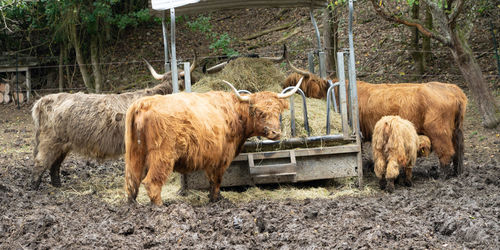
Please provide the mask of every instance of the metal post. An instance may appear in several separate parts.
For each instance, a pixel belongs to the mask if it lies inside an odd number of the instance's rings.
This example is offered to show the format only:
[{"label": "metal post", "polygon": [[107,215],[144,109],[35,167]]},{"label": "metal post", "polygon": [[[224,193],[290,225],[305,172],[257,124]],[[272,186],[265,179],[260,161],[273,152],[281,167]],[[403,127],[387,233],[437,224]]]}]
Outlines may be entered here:
[{"label": "metal post", "polygon": [[308,55],[308,61],[309,71],[314,74],[314,56],[313,52],[309,52]]},{"label": "metal post", "polygon": [[351,107],[352,111],[353,125],[353,130],[356,135],[356,141],[359,146],[359,151],[357,155],[357,159],[358,185],[360,189],[363,188],[363,172],[362,163],[361,140],[361,135],[360,131],[359,118],[358,99],[356,78],[355,67],[355,62],[353,40],[353,32],[352,28],[353,24],[353,12],[354,14],[353,5],[353,0],[349,0],[349,70],[349,84],[352,90],[351,101],[352,105]]},{"label": "metal post", "polygon": [[319,67],[319,73],[321,78],[324,79],[326,78],[326,56],[324,52],[323,51],[321,44],[321,39],[319,30],[315,19],[313,13],[312,9],[310,9],[310,14],[311,20],[315,29],[315,33],[317,38],[318,53]]},{"label": "metal post", "polygon": [[177,64],[176,58],[175,37],[175,12],[174,8],[170,8],[171,28],[171,67],[172,77],[173,93],[178,93],[179,91],[178,81]]},{"label": "metal post", "polygon": [[165,11],[162,11],[162,29],[163,33],[164,49],[164,62],[165,72],[171,71],[170,70],[169,58],[168,53],[168,33],[166,25],[165,15]]},{"label": "metal post", "polygon": [[26,72],[26,77],[27,93],[27,99],[28,103],[30,101],[31,85],[31,81],[30,76],[31,78],[29,67],[27,67]]},{"label": "metal post", "polygon": [[318,51],[321,51],[322,48],[321,47],[320,33],[315,19],[313,13],[312,9],[310,9],[310,15],[312,23],[315,29],[315,33],[317,38],[317,41]]},{"label": "metal post", "polygon": [[183,63],[184,67],[184,76],[185,92],[191,93],[191,87],[190,70],[190,64],[189,62],[185,62]]},{"label": "metal post", "polygon": [[20,105],[19,92],[19,72],[18,68],[19,62],[18,57],[18,53],[16,53],[16,84],[17,100],[17,109],[20,109]]},{"label": "metal post", "polygon": [[320,51],[318,52],[319,66],[319,72],[320,76],[322,79],[326,79],[326,53],[324,51]]}]

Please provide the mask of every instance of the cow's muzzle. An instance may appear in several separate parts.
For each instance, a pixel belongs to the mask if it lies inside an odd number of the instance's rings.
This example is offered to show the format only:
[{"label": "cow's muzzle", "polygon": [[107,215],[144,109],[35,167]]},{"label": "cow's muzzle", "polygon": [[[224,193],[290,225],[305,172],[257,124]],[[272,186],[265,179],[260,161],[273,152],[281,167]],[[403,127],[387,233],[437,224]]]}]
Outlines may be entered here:
[{"label": "cow's muzzle", "polygon": [[271,140],[279,140],[281,136],[281,132],[279,130],[275,130],[268,127],[266,127],[264,128],[266,136],[266,137]]}]

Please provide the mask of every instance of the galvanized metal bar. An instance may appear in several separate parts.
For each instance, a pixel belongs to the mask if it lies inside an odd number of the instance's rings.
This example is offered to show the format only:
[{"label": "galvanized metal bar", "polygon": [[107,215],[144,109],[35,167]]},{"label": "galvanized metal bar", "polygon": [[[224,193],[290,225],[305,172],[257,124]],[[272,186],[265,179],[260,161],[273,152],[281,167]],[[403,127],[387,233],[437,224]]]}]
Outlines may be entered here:
[{"label": "galvanized metal bar", "polygon": [[168,52],[168,33],[166,23],[165,15],[165,11],[162,11],[162,28],[164,47],[164,68],[165,72],[171,71],[170,70],[170,68]]},{"label": "galvanized metal bar", "polygon": [[344,60],[344,56],[343,52],[337,52],[337,71],[339,78],[340,85],[339,88],[339,94],[342,124],[342,129],[344,138],[348,138],[349,136],[349,129],[347,111],[347,105],[345,77]]},{"label": "galvanized metal bar", "polygon": [[[350,153],[359,151],[359,147],[354,144],[348,144],[346,145],[342,145],[330,147],[303,148],[297,149],[292,149],[294,152],[296,157],[315,156],[322,155],[335,154]],[[255,162],[255,160],[272,159],[289,158],[289,150],[281,150],[277,151],[259,152],[246,153],[242,153],[237,156],[233,159],[233,162],[238,161],[248,161],[248,155],[252,154],[252,157]]]},{"label": "galvanized metal bar", "polygon": [[171,63],[172,79],[173,93],[178,93],[179,91],[178,79],[177,64],[176,56],[175,37],[175,11],[173,7],[171,10],[170,8],[171,28]]},{"label": "galvanized metal bar", "polygon": [[295,137],[296,135],[295,115],[294,102],[294,95],[290,96],[290,107],[291,125],[291,133],[292,137]]},{"label": "galvanized metal bar", "polygon": [[318,51],[321,51],[322,49],[321,45],[321,41],[319,29],[317,25],[316,21],[314,17],[312,7],[310,10],[310,14],[311,20],[315,30],[315,32],[317,39],[317,46]]},{"label": "galvanized metal bar", "polygon": [[326,71],[326,54],[325,52],[320,50],[318,53],[319,65],[319,74],[322,79],[326,79],[327,76]]},{"label": "galvanized metal bar", "polygon": [[17,100],[17,109],[20,109],[20,105],[19,92],[19,66],[18,53],[16,53],[16,84]]},{"label": "galvanized metal bar", "polygon": [[338,111],[336,103],[334,88],[335,86],[339,86],[341,84],[338,82],[334,84],[333,85],[331,80],[328,80],[328,81],[330,85],[329,89],[327,91],[327,104],[326,102],[327,107],[326,122],[326,133],[327,135],[330,134],[331,127],[330,124],[331,117],[330,116],[330,109],[332,101],[333,103],[335,111],[335,112],[339,112]]},{"label": "galvanized metal bar", "polygon": [[339,112],[336,99],[335,92],[335,88],[333,88],[341,85],[339,84],[341,83],[337,82],[333,84],[331,80],[328,80],[329,84],[330,82],[330,86],[332,93],[332,94],[331,98],[333,103],[334,109],[335,112],[338,113],[339,113]]},{"label": "galvanized metal bar", "polygon": [[247,90],[238,90],[237,92],[241,94],[242,93],[247,94],[251,94],[251,92]]},{"label": "galvanized metal bar", "polygon": [[314,61],[314,53],[312,52],[310,52],[306,55],[308,55],[308,64],[309,70],[311,73],[315,73],[314,70],[315,72]]},{"label": "galvanized metal bar", "polygon": [[27,93],[27,99],[28,103],[30,101],[31,89],[31,76],[29,68],[27,68],[26,71],[26,77]]},{"label": "galvanized metal bar", "polygon": [[[302,97],[303,111],[304,123],[304,127],[308,134],[309,137],[310,135],[310,129],[308,121],[308,114],[306,101],[306,97],[304,92],[299,88],[296,93],[299,93]],[[285,93],[293,89],[295,87],[290,86],[282,90],[281,93]],[[281,115],[280,118],[281,119]],[[281,124],[281,120],[280,121]]]},{"label": "galvanized metal bar", "polygon": [[[353,5],[353,0],[349,0],[349,81],[352,91],[352,103],[351,110],[352,108],[353,126],[353,130],[356,134],[356,141],[360,148],[361,149],[361,136],[359,121],[358,96],[357,91],[357,87],[355,67],[355,61],[353,41],[353,12],[354,14]],[[363,176],[362,159],[361,150],[357,155],[357,160],[358,184],[359,188],[363,188]]]},{"label": "galvanized metal bar", "polygon": [[185,62],[183,63],[184,67],[184,78],[185,92],[189,92],[188,93],[192,92],[191,89],[191,79],[190,64],[189,62]]},{"label": "galvanized metal bar", "polygon": [[344,139],[344,136],[339,134],[334,135],[315,136],[307,137],[296,137],[284,140],[275,140],[277,141],[272,140],[252,141],[248,141],[244,143],[244,147],[249,147],[253,148],[257,147],[277,145],[285,143],[291,145],[301,145],[307,143],[317,142],[321,142],[340,141]]}]

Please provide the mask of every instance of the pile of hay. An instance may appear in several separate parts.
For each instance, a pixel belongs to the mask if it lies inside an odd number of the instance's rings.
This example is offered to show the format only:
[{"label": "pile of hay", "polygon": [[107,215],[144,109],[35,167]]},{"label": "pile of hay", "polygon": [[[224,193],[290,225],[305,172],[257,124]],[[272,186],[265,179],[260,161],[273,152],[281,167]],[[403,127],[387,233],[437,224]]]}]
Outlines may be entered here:
[{"label": "pile of hay", "polygon": [[281,91],[281,85],[284,81],[286,77],[285,74],[278,69],[275,64],[268,60],[257,58],[246,58],[242,57],[231,61],[226,65],[222,71],[214,75],[201,78],[191,89],[195,92],[207,92],[213,90],[217,90],[230,91],[226,84],[221,81],[225,80],[231,83],[239,90],[244,89],[251,92],[266,91],[273,91],[277,92]]},{"label": "pile of hay", "polygon": [[[222,71],[214,75],[201,78],[192,88],[193,91],[202,93],[214,90],[230,91],[229,87],[221,80],[225,80],[231,83],[239,90],[243,89],[252,92],[264,91],[281,92],[282,88],[281,86],[287,76],[273,63],[269,60],[256,58],[239,58],[229,62]],[[306,98],[309,125],[311,132],[311,136],[326,135],[326,100],[310,98]],[[294,95],[295,110],[296,132],[296,137],[308,137],[307,132],[304,127],[303,107],[302,98],[298,95]],[[282,139],[286,139],[291,138],[291,122],[290,111],[288,110],[282,114]],[[341,121],[339,113],[331,112],[331,134],[341,133]]]}]

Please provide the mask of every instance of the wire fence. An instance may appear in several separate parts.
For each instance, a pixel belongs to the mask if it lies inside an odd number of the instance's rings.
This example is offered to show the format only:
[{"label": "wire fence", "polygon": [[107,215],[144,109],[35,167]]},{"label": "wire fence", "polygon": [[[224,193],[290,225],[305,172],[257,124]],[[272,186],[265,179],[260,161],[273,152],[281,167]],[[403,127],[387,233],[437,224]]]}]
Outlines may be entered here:
[{"label": "wire fence", "polygon": [[[370,64],[370,58],[357,64],[357,75],[364,78],[374,77],[379,79],[379,77],[408,78],[441,78],[445,79],[450,78],[461,78],[462,74],[456,69],[451,72],[435,74],[431,69],[428,73],[420,74],[414,73],[414,71],[408,72],[407,71],[395,72],[395,69],[390,72],[370,69],[366,70],[363,68],[370,68],[365,66]],[[133,60],[104,62],[98,63],[102,67],[107,67],[108,75],[112,75],[115,73],[109,73],[109,69],[114,67],[122,69],[128,66],[134,67],[134,71],[137,71],[137,67],[143,67],[144,72],[147,70],[143,58]],[[369,57],[371,53],[383,53],[387,54],[396,53],[412,53],[418,51],[410,49],[376,49],[357,49],[356,54],[357,58],[364,57]],[[56,69],[60,67],[67,68],[71,68],[73,74],[76,73],[75,82],[81,82],[78,76],[79,75],[78,64],[72,62],[71,64],[55,65],[41,65],[30,67],[30,70],[49,70]],[[299,58],[304,65],[307,61],[306,57],[308,53],[315,53],[318,49],[297,50],[299,49],[288,49],[289,54],[295,55],[295,59]],[[492,71],[500,72],[500,69],[495,69],[491,67],[488,69],[483,68],[483,76],[488,80],[500,81],[500,73],[492,74]],[[197,60],[212,60],[215,64],[217,60],[227,60],[228,56],[218,55],[208,55],[198,57]],[[60,89],[57,87],[45,87],[32,88],[32,91],[42,93],[58,92]],[[262,57],[277,57],[282,55],[283,50],[281,49],[258,55]],[[83,86],[79,87],[65,87],[62,89],[66,92],[88,91],[89,89]],[[495,56],[495,51],[490,50],[472,52],[477,57],[480,55],[490,55]],[[148,60],[151,64],[164,63],[163,58],[156,58]],[[183,58],[179,58],[178,62],[187,61],[193,62],[194,57],[187,57]],[[449,53],[449,50],[433,50],[427,52],[436,53]],[[411,55],[407,55],[410,57],[404,64],[405,66],[414,65],[410,60]],[[101,93],[112,93],[117,92],[114,90],[105,90]],[[87,67],[91,67],[94,64],[83,64]],[[163,66],[162,68],[157,71],[163,71]],[[153,82],[156,81],[152,79],[149,81]],[[293,59],[291,55],[288,59]],[[491,60],[496,60],[493,56]],[[239,56],[245,56],[244,53]],[[16,90],[14,85],[13,91]],[[332,48],[324,48],[327,50]],[[454,62],[449,63],[454,64]]]}]

